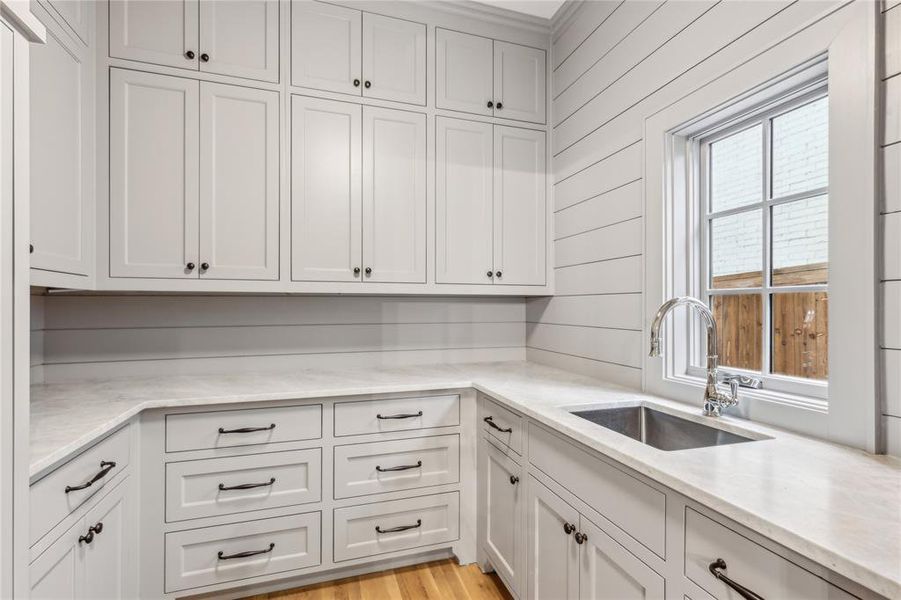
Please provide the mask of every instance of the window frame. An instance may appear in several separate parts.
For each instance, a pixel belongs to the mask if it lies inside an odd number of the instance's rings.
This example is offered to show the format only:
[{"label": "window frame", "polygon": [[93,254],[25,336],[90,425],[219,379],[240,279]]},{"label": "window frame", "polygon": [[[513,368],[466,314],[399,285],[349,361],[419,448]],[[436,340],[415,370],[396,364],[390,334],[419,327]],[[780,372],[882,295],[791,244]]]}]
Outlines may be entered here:
[{"label": "window frame", "polygon": [[[695,170],[690,200],[696,204],[691,211],[695,217],[689,225],[695,227],[688,238],[700,242],[687,252],[691,261],[698,261],[690,284],[691,294],[712,307],[713,296],[760,295],[763,319],[761,335],[761,372],[721,364],[721,371],[746,375],[760,379],[764,389],[796,396],[826,401],[828,397],[828,380],[808,379],[772,372],[772,299],[776,293],[809,292],[828,292],[828,284],[816,284],[776,286],[772,284],[772,207],[828,195],[828,185],[773,198],[773,182],[772,121],[776,118],[829,96],[827,76],[823,75],[768,98],[763,105],[717,120],[718,114],[709,115],[715,123],[688,138],[691,149],[691,168]],[[761,236],[761,286],[738,288],[712,288],[710,268],[713,257],[710,231],[714,219],[760,210],[762,223]],[[757,127],[761,137],[761,200],[717,212],[712,210],[711,193],[710,150],[712,144],[743,131]],[[686,367],[689,376],[704,377],[706,338],[700,334],[700,324],[694,319],[694,331],[686,337],[686,351],[691,358]]]}]

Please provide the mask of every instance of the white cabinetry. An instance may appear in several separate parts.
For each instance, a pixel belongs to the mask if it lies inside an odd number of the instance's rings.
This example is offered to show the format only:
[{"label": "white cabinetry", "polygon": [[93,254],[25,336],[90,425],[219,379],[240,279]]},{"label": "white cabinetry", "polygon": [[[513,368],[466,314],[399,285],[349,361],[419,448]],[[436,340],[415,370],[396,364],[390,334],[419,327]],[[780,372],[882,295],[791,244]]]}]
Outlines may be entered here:
[{"label": "white cabinetry", "polygon": [[110,70],[110,276],[119,277],[243,279],[278,279],[278,93],[119,69]]},{"label": "white cabinetry", "polygon": [[308,0],[294,0],[291,5],[291,84],[297,86],[350,94],[366,97],[424,105],[426,101],[426,28],[423,24]]},{"label": "white cabinetry", "polygon": [[453,31],[437,27],[436,107],[543,124],[546,120],[546,52],[540,49]]},{"label": "white cabinetry", "polygon": [[563,600],[575,600],[579,595],[579,547],[573,542],[572,535],[579,523],[579,512],[535,479],[530,477],[528,489],[527,516],[529,537],[527,545],[528,571],[527,596],[531,599],[556,598]]},{"label": "white cabinetry", "polygon": [[424,283],[426,250],[426,120],[424,114],[292,96],[291,208],[292,212],[292,279],[303,281],[359,281]]},{"label": "white cabinetry", "polygon": [[519,593],[523,574],[525,531],[523,527],[524,482],[521,481],[522,471],[519,465],[503,452],[483,438],[481,442],[482,450],[481,454],[480,501],[484,516],[484,549],[497,573],[514,593]]},{"label": "white cabinetry", "polygon": [[[33,3],[32,10],[47,28],[47,42],[33,46],[30,53],[30,85],[31,111],[30,136],[32,173],[31,182],[31,268],[40,271],[31,275],[35,283],[45,285],[53,281],[52,275],[45,272],[62,273],[86,277],[92,273],[93,205],[93,129],[92,52],[81,41],[70,34],[41,3]],[[66,12],[73,19],[85,12],[92,12],[81,2],[54,3],[71,10]]]},{"label": "white cabinetry", "polygon": [[436,185],[436,280],[441,283],[544,285],[546,281],[546,147],[545,132],[437,117]]},{"label": "white cabinetry", "polygon": [[278,0],[176,0],[165,2],[155,2],[144,0],[111,0],[109,10],[110,27],[109,46],[112,57],[266,81],[278,82],[279,46]]}]

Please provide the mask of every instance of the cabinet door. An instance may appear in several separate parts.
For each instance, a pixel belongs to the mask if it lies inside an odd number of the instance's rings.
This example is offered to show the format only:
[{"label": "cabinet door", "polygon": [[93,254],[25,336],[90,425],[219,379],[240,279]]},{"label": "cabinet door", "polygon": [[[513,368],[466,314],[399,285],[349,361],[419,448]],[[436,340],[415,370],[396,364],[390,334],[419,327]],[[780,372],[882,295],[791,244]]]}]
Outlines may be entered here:
[{"label": "cabinet door", "polygon": [[579,596],[580,600],[603,600],[607,599],[626,600],[662,600],[664,596],[664,579],[605,533],[585,517],[581,515],[579,525],[579,533],[585,537],[580,549],[580,573]]},{"label": "cabinet door", "polygon": [[110,276],[122,277],[196,278],[198,270],[189,268],[188,263],[196,265],[198,248],[198,187],[199,81],[118,69],[110,69]]},{"label": "cabinet door", "polygon": [[493,44],[492,39],[436,28],[436,107],[490,116],[495,113],[489,103],[493,105]]},{"label": "cabinet door", "polygon": [[92,541],[79,547],[79,551],[82,555],[83,567],[81,574],[80,597],[89,600],[108,600],[136,597],[135,574],[137,565],[133,560],[137,552],[136,520],[131,510],[130,481],[126,480],[120,484],[87,513],[84,520],[86,530],[93,525],[96,532]]},{"label": "cabinet door", "polygon": [[279,99],[278,92],[203,82],[200,89],[201,133],[200,164],[200,274],[201,278],[272,280],[278,279],[279,231]]},{"label": "cabinet door", "polygon": [[155,64],[197,70],[199,63],[199,12],[197,0],[175,0],[162,2],[154,0],[109,0],[109,32],[110,56]]},{"label": "cabinet door", "polygon": [[279,8],[277,0],[215,0],[200,2],[200,71],[274,82],[279,79]]},{"label": "cabinet door", "polygon": [[66,23],[77,35],[80,40],[86,45],[90,43],[90,32],[92,25],[92,21],[94,14],[91,0],[49,0],[50,4],[53,8],[63,19]]},{"label": "cabinet door", "polygon": [[90,269],[90,242],[88,232],[88,202],[92,178],[91,119],[89,65],[91,54],[86,48],[64,33],[41,4],[34,4],[33,11],[47,26],[47,44],[36,44],[30,48],[30,74],[31,214],[31,268],[88,276]]},{"label": "cabinet door", "polygon": [[370,107],[363,107],[363,249],[364,281],[389,282],[424,283],[426,276],[426,119],[424,114]]},{"label": "cabinet door", "polygon": [[292,279],[299,281],[359,281],[362,255],[361,244],[362,175],[361,164],[362,149],[361,134],[362,109],[359,105],[292,95],[291,128],[291,215]]},{"label": "cabinet door", "polygon": [[363,14],[363,95],[367,97],[425,105],[426,101],[426,29],[425,25],[404,20],[367,13]]},{"label": "cabinet door", "polygon": [[51,599],[68,600],[78,597],[78,585],[80,581],[82,564],[80,555],[79,538],[86,530],[85,522],[82,518],[30,564],[29,568],[30,586],[30,597],[35,600],[47,600]]},{"label": "cabinet door", "polygon": [[519,466],[489,442],[483,440],[482,467],[484,474],[482,481],[483,487],[485,518],[485,549],[492,565],[507,585],[518,595],[522,575],[524,531],[523,527],[522,510],[524,495],[523,484],[520,480],[522,473]]},{"label": "cabinet door", "polygon": [[495,283],[513,285],[544,285],[546,281],[546,146],[544,132],[508,127],[494,126],[494,257]]},{"label": "cabinet door", "polygon": [[307,0],[293,0],[291,6],[291,85],[361,95],[362,68],[361,63],[362,13],[358,10]]},{"label": "cabinet door", "polygon": [[528,490],[527,527],[529,534],[527,550],[528,558],[528,598],[539,600],[547,598],[555,598],[561,600],[573,600],[579,596],[579,546],[572,537],[579,523],[579,513],[562,499],[535,478],[530,477]]},{"label": "cabinet door", "polygon": [[436,117],[436,282],[441,283],[464,284],[490,284],[493,279],[487,274],[493,271],[493,207],[492,200],[493,128],[491,124]]},{"label": "cabinet door", "polygon": [[495,116],[544,124],[546,120],[546,78],[545,51],[521,45],[494,41],[494,98],[496,105]]}]

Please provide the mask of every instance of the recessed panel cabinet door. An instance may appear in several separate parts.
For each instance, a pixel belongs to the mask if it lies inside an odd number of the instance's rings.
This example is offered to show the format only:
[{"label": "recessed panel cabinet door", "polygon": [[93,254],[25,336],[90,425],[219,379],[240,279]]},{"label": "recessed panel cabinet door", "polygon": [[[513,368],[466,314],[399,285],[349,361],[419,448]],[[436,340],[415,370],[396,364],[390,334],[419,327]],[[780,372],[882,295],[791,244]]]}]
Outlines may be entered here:
[{"label": "recessed panel cabinet door", "polygon": [[426,101],[426,27],[422,24],[364,12],[363,20],[363,95],[367,97],[425,105]]},{"label": "recessed panel cabinet door", "polygon": [[534,600],[553,598],[561,600],[574,600],[579,597],[579,546],[573,538],[579,524],[580,514],[572,507],[537,480],[530,477],[529,484],[527,515],[529,536],[528,545],[528,574],[527,597]]},{"label": "recessed panel cabinet door", "polygon": [[134,573],[137,565],[133,561],[137,551],[136,521],[130,505],[132,497],[129,493],[130,480],[125,480],[85,515],[85,527],[94,527],[96,532],[93,541],[88,544],[82,544],[78,551],[82,553],[83,568],[80,598],[91,599],[132,598],[136,596]]},{"label": "recessed panel cabinet door", "polygon": [[510,127],[494,126],[494,254],[495,284],[520,285],[544,285],[546,281],[546,147],[544,132]]},{"label": "recessed panel cabinet door", "polygon": [[274,280],[279,278],[279,97],[277,92],[203,82],[200,91],[201,137],[200,160],[200,237],[199,270],[201,278]]},{"label": "recessed panel cabinet door", "polygon": [[198,185],[199,81],[118,69],[110,69],[110,274],[114,277],[197,278],[198,224]]},{"label": "recessed panel cabinet door", "polygon": [[274,82],[279,79],[279,6],[277,0],[221,0],[201,2],[200,19],[200,71]]},{"label": "recessed panel cabinet door", "polygon": [[361,169],[362,146],[361,137],[362,110],[359,105],[292,95],[291,124],[291,210],[292,279],[296,281],[360,281],[362,256],[361,241],[362,176]]},{"label": "recessed panel cabinet door", "polygon": [[493,41],[489,38],[436,28],[436,107],[490,116],[494,114],[493,105]]},{"label": "recessed panel cabinet door", "polygon": [[494,280],[487,274],[493,270],[493,207],[492,200],[493,128],[491,124],[436,117],[436,281],[440,283],[463,284],[490,284]]},{"label": "recessed panel cabinet door", "polygon": [[426,274],[426,115],[418,113],[370,107],[363,107],[363,251],[364,281],[385,282],[425,283]]},{"label": "recessed panel cabinet door", "polygon": [[32,563],[29,568],[31,598],[46,600],[68,600],[78,597],[77,588],[80,578],[82,564],[78,539],[84,532],[84,520],[79,520]]},{"label": "recessed panel cabinet door", "polygon": [[46,44],[35,44],[30,51],[30,81],[31,95],[30,132],[32,175],[31,180],[31,268],[83,275],[89,274],[90,241],[85,228],[87,218],[87,198],[90,191],[90,108],[86,99],[86,74],[89,51],[62,34],[41,5],[36,5],[36,14],[49,23]]},{"label": "recessed panel cabinet door", "polygon": [[546,76],[545,51],[508,42],[494,41],[494,97],[496,108],[494,116],[538,123],[546,123]]},{"label": "recessed panel cabinet door", "polygon": [[199,45],[198,0],[174,0],[161,2],[156,0],[109,0],[109,50],[112,57],[182,68],[197,69],[201,52]]},{"label": "recessed panel cabinet door", "polygon": [[361,95],[362,68],[361,63],[362,15],[360,11],[309,0],[293,0],[291,4],[291,85]]},{"label": "recessed panel cabinet door", "polygon": [[579,600],[604,600],[614,598],[618,600],[662,600],[664,596],[664,579],[591,522],[581,515],[578,531],[584,540],[580,549],[580,573]]},{"label": "recessed panel cabinet door", "polygon": [[524,533],[522,519],[522,509],[524,498],[524,482],[520,481],[521,471],[520,467],[489,442],[482,440],[484,477],[485,527],[486,550],[493,566],[505,582],[518,594],[520,581],[522,576]]}]

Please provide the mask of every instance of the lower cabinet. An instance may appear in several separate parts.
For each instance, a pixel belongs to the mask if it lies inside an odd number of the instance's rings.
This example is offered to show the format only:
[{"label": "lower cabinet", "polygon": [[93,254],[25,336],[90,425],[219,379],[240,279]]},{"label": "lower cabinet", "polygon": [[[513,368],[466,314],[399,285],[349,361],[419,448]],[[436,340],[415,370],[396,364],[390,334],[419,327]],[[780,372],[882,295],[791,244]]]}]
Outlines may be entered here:
[{"label": "lower cabinet", "polygon": [[32,562],[30,569],[31,599],[112,599],[136,597],[135,564],[130,562],[137,554],[135,524],[131,509],[130,482],[127,478],[104,497],[56,541]]},{"label": "lower cabinet", "polygon": [[584,516],[535,478],[530,478],[528,508],[528,597],[538,599],[548,598],[590,600],[613,598],[620,600],[662,599],[664,595],[664,579]]},{"label": "lower cabinet", "polygon": [[520,593],[524,556],[523,552],[524,534],[522,514],[524,497],[521,467],[503,452],[483,438],[480,462],[480,507],[484,515],[484,539],[483,548],[495,570],[508,587],[516,594]]}]

